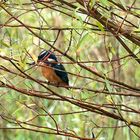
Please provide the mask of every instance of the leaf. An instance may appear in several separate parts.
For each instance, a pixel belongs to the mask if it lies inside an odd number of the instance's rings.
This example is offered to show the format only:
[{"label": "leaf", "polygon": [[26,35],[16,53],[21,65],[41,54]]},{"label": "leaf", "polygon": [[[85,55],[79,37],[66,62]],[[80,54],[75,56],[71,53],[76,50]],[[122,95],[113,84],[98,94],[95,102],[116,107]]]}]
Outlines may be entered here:
[{"label": "leaf", "polygon": [[133,32],[140,32],[140,27],[135,29],[134,28]]},{"label": "leaf", "polygon": [[35,57],[37,56],[33,54],[31,55],[33,59],[37,64],[37,59],[39,58]]},{"label": "leaf", "polygon": [[140,52],[140,48],[137,48],[133,51],[134,53],[136,55]]},{"label": "leaf", "polygon": [[18,63],[21,69],[25,68],[26,66],[26,61],[19,61]]},{"label": "leaf", "polygon": [[91,9],[92,9],[95,3],[95,0],[90,0],[89,4],[90,8]]},{"label": "leaf", "polygon": [[77,51],[80,51],[78,50],[81,45],[85,42],[86,42],[88,37],[89,37],[89,34],[87,32],[78,43],[76,47]]},{"label": "leaf", "polygon": [[126,4],[124,1],[125,0],[120,0],[121,3],[124,8],[127,9]]},{"label": "leaf", "polygon": [[22,109],[26,107],[23,105],[22,106],[18,106],[20,107],[18,108],[11,114],[14,115],[18,112],[22,110]]},{"label": "leaf", "polygon": [[9,48],[9,45],[8,45],[4,42],[1,40],[0,39],[0,44],[8,48]]},{"label": "leaf", "polygon": [[105,81],[106,87],[110,93],[112,92],[112,88],[108,80],[106,78]]},{"label": "leaf", "polygon": [[130,117],[129,119],[128,117],[124,119],[127,121],[128,125],[132,124],[131,123]]},{"label": "leaf", "polygon": [[109,96],[106,96],[106,99],[108,103],[113,104],[114,104],[112,98],[111,100],[111,96],[107,95]]},{"label": "leaf", "polygon": [[103,5],[108,6],[109,2],[108,4],[108,0],[100,0],[100,1]]},{"label": "leaf", "polygon": [[96,21],[96,23],[98,27],[101,31],[104,31],[104,28],[102,24],[98,21]]},{"label": "leaf", "polygon": [[74,11],[73,15],[76,19],[80,19],[79,20],[83,25],[83,21],[81,16],[79,15],[78,15],[77,11],[78,11],[80,7],[77,7]]},{"label": "leaf", "polygon": [[[96,138],[98,138],[104,130],[105,129],[101,129],[96,135]],[[94,122],[94,124],[95,124],[95,123]]]}]

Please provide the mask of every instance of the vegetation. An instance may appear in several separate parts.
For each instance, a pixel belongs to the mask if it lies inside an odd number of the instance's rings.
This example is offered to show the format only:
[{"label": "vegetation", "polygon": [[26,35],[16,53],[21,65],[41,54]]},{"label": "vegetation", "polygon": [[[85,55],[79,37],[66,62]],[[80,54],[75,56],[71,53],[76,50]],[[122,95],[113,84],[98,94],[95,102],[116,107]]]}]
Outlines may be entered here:
[{"label": "vegetation", "polygon": [[[93,139],[93,133],[97,140],[140,140],[140,60],[140,1],[138,0],[47,0],[4,0],[0,2],[0,81],[0,139],[3,140],[58,140],[72,140],[76,139],[83,140],[88,140]],[[43,49],[50,50],[56,54],[60,63],[62,63],[68,73],[70,83],[69,90],[65,87],[53,85],[47,82],[41,73],[39,65],[34,66],[28,65],[34,61],[37,62],[37,56]]]}]

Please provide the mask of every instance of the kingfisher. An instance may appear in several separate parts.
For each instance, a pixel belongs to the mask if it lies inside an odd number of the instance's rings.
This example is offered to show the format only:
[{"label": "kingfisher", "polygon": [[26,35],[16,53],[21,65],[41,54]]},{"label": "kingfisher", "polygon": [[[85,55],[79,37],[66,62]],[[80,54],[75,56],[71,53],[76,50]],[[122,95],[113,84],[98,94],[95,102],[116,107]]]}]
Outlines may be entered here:
[{"label": "kingfisher", "polygon": [[57,58],[53,52],[49,50],[47,51],[48,50],[43,50],[38,56],[37,64],[38,62],[38,64],[41,68],[42,73],[44,77],[48,80],[48,82],[52,83],[56,85],[68,86],[69,84],[68,74],[67,73],[64,67],[61,63],[58,62]]}]

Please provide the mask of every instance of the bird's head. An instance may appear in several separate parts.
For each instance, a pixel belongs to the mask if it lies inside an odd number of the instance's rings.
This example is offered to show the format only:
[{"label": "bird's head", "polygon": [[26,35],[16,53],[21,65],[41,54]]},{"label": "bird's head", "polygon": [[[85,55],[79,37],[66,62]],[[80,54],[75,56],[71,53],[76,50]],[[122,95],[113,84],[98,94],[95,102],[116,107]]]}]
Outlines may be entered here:
[{"label": "bird's head", "polygon": [[37,63],[43,62],[48,63],[53,63],[57,62],[57,59],[54,53],[50,51],[44,50],[39,54],[38,58]]}]

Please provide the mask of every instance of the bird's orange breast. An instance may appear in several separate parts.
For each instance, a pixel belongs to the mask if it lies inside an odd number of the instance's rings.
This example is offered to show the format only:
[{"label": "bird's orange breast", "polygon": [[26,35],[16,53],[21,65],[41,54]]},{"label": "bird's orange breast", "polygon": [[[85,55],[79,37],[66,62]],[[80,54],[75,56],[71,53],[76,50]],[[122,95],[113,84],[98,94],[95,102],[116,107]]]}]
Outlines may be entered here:
[{"label": "bird's orange breast", "polygon": [[64,85],[66,85],[66,83],[60,79],[60,77],[56,75],[55,70],[51,67],[46,65],[42,65],[41,68],[42,73],[45,78],[50,82],[57,84]]}]

